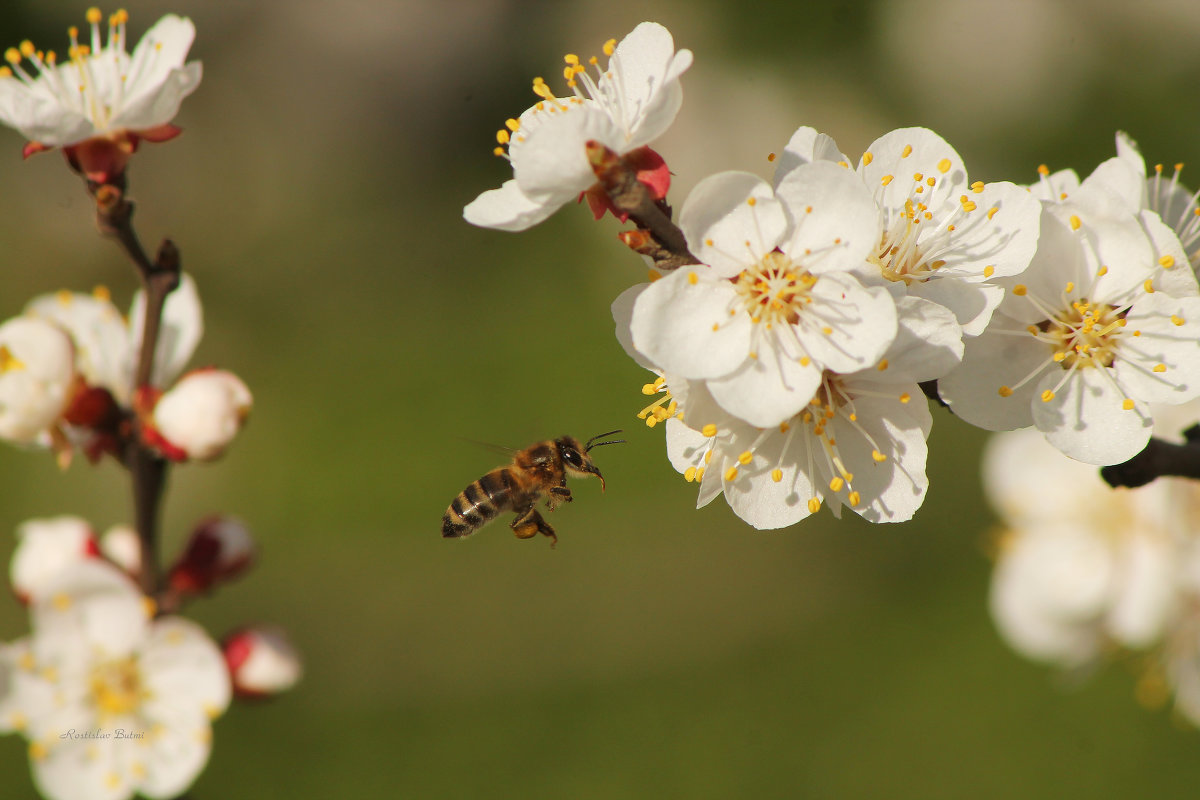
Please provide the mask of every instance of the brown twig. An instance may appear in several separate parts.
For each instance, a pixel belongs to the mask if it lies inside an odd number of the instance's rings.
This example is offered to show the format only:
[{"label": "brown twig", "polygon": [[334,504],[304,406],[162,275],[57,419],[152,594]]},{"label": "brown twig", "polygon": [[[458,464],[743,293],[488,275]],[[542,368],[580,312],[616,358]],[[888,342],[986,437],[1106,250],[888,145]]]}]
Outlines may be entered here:
[{"label": "brown twig", "polygon": [[[134,380],[135,391],[151,384],[163,309],[167,296],[178,286],[180,278],[180,262],[178,250],[170,240],[163,240],[153,262],[148,258],[132,225],[133,204],[126,198],[123,183],[89,186],[96,201],[98,227],[101,233],[117,242],[133,263],[141,278],[146,300],[141,343]],[[141,588],[148,596],[155,596],[159,589],[158,550],[159,511],[167,473],[167,461],[143,443],[139,428],[140,424],[135,415],[132,424],[132,434],[124,446],[123,461],[132,475],[135,524],[141,546]]]},{"label": "brown twig", "polygon": [[670,207],[654,200],[646,186],[637,180],[637,171],[613,151],[599,142],[588,141],[587,154],[594,173],[616,211],[634,222],[640,230],[649,235],[649,241],[643,237],[636,238],[636,245],[623,237],[624,241],[637,251],[652,258],[657,269],[669,271],[685,265],[701,263],[690,251],[683,233],[671,220]]}]

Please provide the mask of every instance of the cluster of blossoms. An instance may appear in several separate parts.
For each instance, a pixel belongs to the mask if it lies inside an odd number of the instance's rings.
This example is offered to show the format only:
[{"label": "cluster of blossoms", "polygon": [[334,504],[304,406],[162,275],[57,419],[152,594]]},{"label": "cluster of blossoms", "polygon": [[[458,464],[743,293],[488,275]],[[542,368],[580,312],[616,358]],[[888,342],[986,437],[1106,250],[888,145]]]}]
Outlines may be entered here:
[{"label": "cluster of blossoms", "polygon": [[[211,722],[227,709],[233,693],[257,697],[285,690],[299,679],[299,659],[275,629],[251,627],[231,633],[219,647],[199,625],[173,613],[160,613],[158,601],[142,593],[133,579],[142,570],[136,532],[116,526],[99,538],[82,518],[63,517],[28,521],[20,527],[10,573],[14,592],[30,609],[31,635],[0,646],[0,733],[19,733],[27,739],[35,784],[47,798],[122,798],[137,793],[156,798],[175,798],[193,782],[207,761],[211,746]],[[215,518],[199,524],[170,572],[168,590],[172,604],[241,574],[253,561],[253,546],[245,527],[233,519]]]},{"label": "cluster of blossoms", "polygon": [[177,614],[187,602],[244,573],[254,562],[255,546],[243,523],[218,515],[198,522],[173,566],[159,574],[157,520],[168,464],[216,459],[231,444],[250,412],[253,398],[245,384],[231,372],[210,367],[183,372],[204,332],[196,281],[180,271],[176,247],[165,240],[153,261],[144,253],[131,224],[133,206],[125,198],[128,162],[142,141],[162,142],[181,133],[172,122],[182,100],[198,86],[202,72],[199,62],[184,63],[195,33],[192,21],[169,14],[152,27],[132,51],[126,52],[126,12],[109,16],[107,38],[102,44],[100,10],[89,9],[90,38],[71,28],[67,60],[25,42],[7,51],[0,79],[0,120],[28,138],[24,155],[59,147],[95,201],[98,227],[121,246],[143,280],[127,316],[120,313],[103,286],[88,294],[63,291],[31,299],[21,314],[0,324],[0,438],[26,448],[50,450],[65,469],[77,452],[93,463],[110,457],[130,471],[137,529],[119,526],[99,538],[82,518],[31,519],[20,527],[11,572],[13,591],[30,611],[30,635],[0,647],[0,731],[26,737],[36,786],[52,800],[120,800],[136,793],[155,798],[176,797],[188,788],[208,761],[212,721],[228,707],[232,695],[263,696],[285,691],[300,678],[300,660],[282,632],[274,627],[250,626],[231,633],[219,647],[201,627]]},{"label": "cluster of blossoms", "polygon": [[[1090,467],[1062,456],[1031,429],[995,434],[985,454],[983,473],[988,494],[1004,526],[997,539],[990,607],[998,629],[1013,648],[1025,656],[1076,672],[1090,672],[1106,660],[1121,657],[1138,671],[1137,697],[1146,706],[1160,706],[1174,695],[1174,707],[1185,718],[1200,727],[1200,489],[1195,482],[1166,477],[1138,489],[1113,491]],[[1181,408],[1155,409],[1160,428],[1172,433],[1169,423],[1184,421],[1183,410],[1200,416],[1200,408],[1193,404]]]},{"label": "cluster of blossoms", "polygon": [[608,65],[567,55],[564,75],[572,96],[560,100],[539,77],[533,90],[542,99],[499,132],[497,153],[512,162],[514,178],[466,206],[463,216],[474,224],[506,230],[528,229],[574,197],[587,198],[598,219],[606,209],[639,227],[620,238],[650,262],[650,282],[629,288],[612,304],[618,338],[632,358],[658,376],[643,392],[660,396],[639,415],[651,426],[664,423],[669,461],[689,481],[699,483],[699,506],[722,494],[737,515],[760,530],[792,525],[828,505],[838,517],[845,506],[874,523],[908,521],[924,501],[930,413],[925,394],[937,397],[962,419],[992,431],[1036,427],[1060,451],[1095,466],[1125,462],[1146,446],[1153,425],[1148,403],[1179,404],[1200,396],[1200,291],[1188,257],[1198,252],[1195,202],[1173,181],[1149,178],[1133,143],[1119,135],[1118,154],[1082,183],[1071,171],[1043,174],[1034,186],[970,180],[963,160],[947,141],[926,128],[903,128],[878,137],[857,160],[844,155],[831,137],[802,126],[779,153],[771,180],[744,172],[723,172],[700,180],[682,205],[677,226],[670,221],[666,161],[647,144],[667,128],[681,104],[680,76],[692,60],[657,23],[643,23],[619,43],[607,43]]}]

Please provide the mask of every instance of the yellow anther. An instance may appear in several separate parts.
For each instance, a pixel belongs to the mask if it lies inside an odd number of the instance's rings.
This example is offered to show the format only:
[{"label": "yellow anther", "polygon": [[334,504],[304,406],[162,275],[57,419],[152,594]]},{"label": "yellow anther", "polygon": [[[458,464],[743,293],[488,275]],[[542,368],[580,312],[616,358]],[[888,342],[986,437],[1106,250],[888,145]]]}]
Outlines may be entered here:
[{"label": "yellow anther", "polygon": [[913,181],[919,183],[924,179],[924,175],[919,172],[913,174]]},{"label": "yellow anther", "polygon": [[86,12],[86,18],[89,23],[94,24],[98,24],[102,18],[102,14],[99,8],[95,7],[89,7]]},{"label": "yellow anther", "polygon": [[1041,395],[1041,400],[1044,402],[1049,402],[1054,399],[1055,393],[1051,390],[1045,390]]},{"label": "yellow anther", "polygon": [[738,457],[738,461],[743,465],[748,464],[752,461],[753,457],[752,452],[748,450],[741,453]]},{"label": "yellow anther", "polygon": [[804,356],[799,359],[800,366],[808,367],[811,363],[811,359],[807,356]]},{"label": "yellow anther", "polygon": [[782,470],[778,468],[774,468],[771,473],[771,477],[772,481],[777,483],[781,482],[783,475]]},{"label": "yellow anther", "polygon": [[961,204],[961,205],[964,212],[971,212],[976,210],[977,206],[974,202],[968,201]]},{"label": "yellow anther", "polygon": [[910,156],[913,151],[912,145],[906,144],[902,151],[901,157],[906,158]]},{"label": "yellow anther", "polygon": [[1019,284],[1014,286],[1012,290],[1013,294],[1017,296],[1025,296],[1027,293],[1027,285]]},{"label": "yellow anther", "polygon": [[602,49],[605,55],[611,57],[614,53],[617,42],[616,39],[610,39],[605,42]]},{"label": "yellow anther", "polygon": [[717,435],[718,429],[716,425],[712,423],[710,423],[703,426],[701,433],[706,437],[713,437]]},{"label": "yellow anther", "polygon": [[981,193],[984,191],[985,185],[982,181],[977,181],[970,185],[973,192],[977,193]]},{"label": "yellow anther", "polygon": [[1097,277],[1101,277],[1107,274],[1108,270],[1108,266],[1101,266],[1097,272]]},{"label": "yellow anther", "polygon": [[71,607],[72,603],[71,597],[63,591],[54,595],[51,600],[53,607],[59,611],[65,611]]},{"label": "yellow anther", "polygon": [[651,383],[647,383],[643,385],[641,390],[644,395],[653,395],[658,392],[658,388],[655,384]]},{"label": "yellow anther", "polygon": [[1037,171],[1040,175],[1045,176],[1049,175],[1049,170],[1048,165],[1042,164],[1037,167]]},{"label": "yellow anther", "polygon": [[1057,363],[1061,363],[1066,357],[1068,353],[1065,351],[1057,351],[1051,359]]},{"label": "yellow anther", "polygon": [[889,364],[888,360],[885,358],[880,361],[877,367],[878,371],[884,371],[888,368]]},{"label": "yellow anther", "polygon": [[1135,406],[1135,402],[1129,398],[1125,398],[1122,404],[1122,408],[1125,410],[1132,410]]},{"label": "yellow anther", "polygon": [[788,422],[780,423],[779,429],[781,433],[787,433],[790,429],[790,425]]},{"label": "yellow anther", "polygon": [[705,467],[700,467],[695,474],[695,482],[702,482],[705,472]]},{"label": "yellow anther", "polygon": [[864,152],[861,159],[864,166],[869,165],[873,160],[873,154],[870,152]]},{"label": "yellow anther", "polygon": [[19,50],[22,55],[27,58],[32,58],[36,53],[36,48],[30,40],[24,40],[19,45]]},{"label": "yellow anther", "polygon": [[1154,293],[1153,283],[1153,279],[1148,279],[1143,283],[1143,288],[1146,293]]},{"label": "yellow anther", "polygon": [[1161,257],[1158,261],[1159,265],[1165,269],[1169,269],[1174,266],[1175,262],[1174,258],[1168,254]]},{"label": "yellow anther", "polygon": [[926,179],[926,181],[927,185],[931,187],[935,186],[936,182],[936,180],[934,177],[930,177]]},{"label": "yellow anther", "polygon": [[502,146],[497,146],[492,151],[495,156],[502,157],[506,155],[506,149]]},{"label": "yellow anther", "polygon": [[1155,365],[1151,370],[1156,373],[1161,373],[1165,372],[1167,368],[1165,364],[1160,363]]},{"label": "yellow anther", "polygon": [[999,210],[998,206],[994,206],[985,213],[987,217],[990,221]]},{"label": "yellow anther", "polygon": [[683,476],[686,482],[693,482],[695,479],[697,471],[697,467],[693,466],[689,466],[685,471]]},{"label": "yellow anther", "polygon": [[25,369],[26,365],[19,359],[15,357],[6,345],[0,345],[0,374],[10,371],[21,370]]},{"label": "yellow anther", "polygon": [[899,399],[902,404],[906,404],[910,402],[911,398],[910,394],[906,392],[899,395]]},{"label": "yellow anther", "polygon": [[755,197],[751,197],[747,199],[747,204],[752,207],[756,205],[757,201]]},{"label": "yellow anther", "polygon": [[725,473],[723,477],[726,482],[731,482],[735,481],[738,475],[738,469],[735,467],[730,467]]},{"label": "yellow anther", "polygon": [[877,463],[882,463],[887,460],[887,456],[879,451],[874,449],[872,452],[872,459]]},{"label": "yellow anther", "polygon": [[821,502],[819,498],[813,497],[808,500],[807,505],[810,513],[814,514],[818,512],[820,508]]},{"label": "yellow anther", "polygon": [[34,761],[42,761],[48,756],[48,749],[46,745],[41,742],[35,742],[30,743],[28,751],[30,759]]},{"label": "yellow anther", "polygon": [[1013,390],[1007,386],[1003,385],[999,387],[998,394],[1002,397],[1009,397],[1013,395]]},{"label": "yellow anther", "polygon": [[20,63],[21,59],[21,54],[16,48],[10,47],[5,52],[5,59],[11,64],[16,65]]},{"label": "yellow anther", "polygon": [[694,285],[698,284],[698,275],[693,271],[689,271],[687,279],[689,284]]},{"label": "yellow anther", "polygon": [[579,64],[580,60],[578,56],[574,54],[567,54],[563,57],[565,63],[573,66]]},{"label": "yellow anther", "polygon": [[767,160],[769,162],[774,162],[777,156],[776,153],[772,152],[768,153]]},{"label": "yellow anther", "polygon": [[506,129],[499,129],[496,134],[496,140],[501,145],[507,145],[510,141],[510,132]]},{"label": "yellow anther", "polygon": [[859,492],[855,491],[848,492],[847,500],[852,507],[855,507],[859,505],[861,501],[861,496]]},{"label": "yellow anther", "polygon": [[1076,215],[1071,215],[1069,218],[1069,224],[1072,230],[1078,230],[1081,226],[1081,222],[1080,218]]},{"label": "yellow anther", "polygon": [[894,175],[884,175],[881,180],[881,186],[888,186],[894,179]]},{"label": "yellow anther", "polygon": [[10,67],[6,65],[2,65],[4,66],[0,66],[0,76],[5,78],[12,77],[14,73]]},{"label": "yellow anther", "polygon": [[952,166],[951,161],[947,158],[943,158],[937,163],[937,168],[940,172],[944,174],[948,172]]},{"label": "yellow anther", "polygon": [[662,278],[662,274],[654,269],[649,269],[647,275],[649,281],[654,282]]},{"label": "yellow anther", "polygon": [[984,277],[990,277],[994,274],[995,270],[994,265],[989,265],[984,267],[983,273]]},{"label": "yellow anther", "polygon": [[1067,294],[1074,290],[1075,286],[1074,282],[1069,281],[1066,285],[1064,290]]},{"label": "yellow anther", "polygon": [[840,476],[836,476],[831,479],[829,486],[830,490],[836,493],[840,491],[844,486],[844,481]]},{"label": "yellow anther", "polygon": [[1170,318],[1172,323],[1176,326],[1180,326],[1184,325],[1185,321],[1184,319],[1176,315],[1172,315]]}]

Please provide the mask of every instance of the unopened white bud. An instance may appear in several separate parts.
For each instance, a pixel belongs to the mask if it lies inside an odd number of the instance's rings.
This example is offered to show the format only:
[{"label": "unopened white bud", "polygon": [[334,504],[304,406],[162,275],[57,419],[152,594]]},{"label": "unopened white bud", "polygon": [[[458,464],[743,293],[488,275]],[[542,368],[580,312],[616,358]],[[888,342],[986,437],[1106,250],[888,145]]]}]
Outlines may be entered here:
[{"label": "unopened white bud", "polygon": [[139,574],[141,567],[141,544],[137,533],[132,527],[125,525],[115,525],[103,534],[100,541],[100,551],[108,559],[127,573],[133,575]]},{"label": "unopened white bud", "polygon": [[17,527],[18,544],[14,551],[10,569],[10,578],[14,591],[23,602],[31,601],[68,566],[96,556],[99,552],[92,529],[85,520],[74,516],[59,517],[30,520]]},{"label": "unopened white bud", "polygon": [[29,317],[16,317],[0,325],[0,438],[22,443],[34,443],[47,431],[65,411],[70,402],[75,379],[74,348],[68,335],[52,323]]},{"label": "unopened white bud", "polygon": [[211,460],[221,455],[243,425],[252,407],[252,396],[245,384],[236,376],[228,371],[213,369],[202,369],[185,374],[174,387],[162,395],[153,411],[153,425],[169,448],[175,448],[183,457],[198,460]]},{"label": "unopened white bud", "polygon": [[298,682],[302,674],[302,665],[299,655],[282,630],[276,627],[261,626],[245,628],[227,637],[223,649],[235,691],[240,695],[255,697],[274,695],[289,690]]}]

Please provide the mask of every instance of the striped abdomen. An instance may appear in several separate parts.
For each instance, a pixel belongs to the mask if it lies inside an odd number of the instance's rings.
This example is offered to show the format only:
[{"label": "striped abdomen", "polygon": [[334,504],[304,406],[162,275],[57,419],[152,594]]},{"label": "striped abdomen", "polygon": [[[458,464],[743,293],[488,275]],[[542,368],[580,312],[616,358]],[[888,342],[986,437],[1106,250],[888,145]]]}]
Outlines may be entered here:
[{"label": "striped abdomen", "polygon": [[443,518],[442,535],[448,538],[467,536],[512,507],[514,478],[509,467],[501,467],[491,471],[470,485],[452,501]]}]

